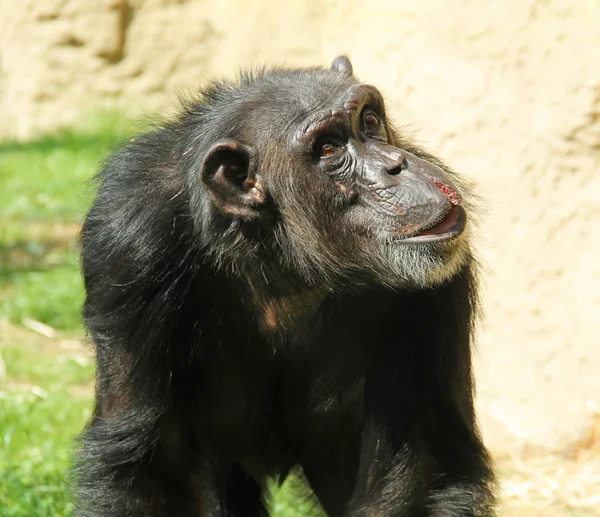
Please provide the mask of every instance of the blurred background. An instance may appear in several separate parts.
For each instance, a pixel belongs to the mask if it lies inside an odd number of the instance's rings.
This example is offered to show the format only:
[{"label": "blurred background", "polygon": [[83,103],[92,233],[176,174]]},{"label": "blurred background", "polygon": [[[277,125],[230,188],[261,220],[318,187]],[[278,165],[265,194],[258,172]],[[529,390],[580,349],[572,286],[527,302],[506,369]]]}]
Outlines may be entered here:
[{"label": "blurred background", "polygon": [[[177,104],[176,92],[190,92],[214,75],[234,75],[239,68],[265,64],[328,65],[338,54],[349,55],[358,78],[381,88],[393,118],[413,138],[469,178],[486,202],[478,230],[479,251],[484,266],[483,299],[485,311],[478,333],[477,369],[478,403],[482,432],[496,459],[501,478],[502,516],[600,516],[600,0],[436,0],[322,1],[175,0],[0,0],[0,516],[60,516],[72,513],[65,478],[72,440],[89,416],[93,384],[93,358],[80,325],[81,283],[78,270],[77,231],[93,193],[87,182],[113,144],[139,130],[150,113],[167,113]],[[285,495],[275,501],[275,515],[298,515],[305,509],[295,496]]]}]

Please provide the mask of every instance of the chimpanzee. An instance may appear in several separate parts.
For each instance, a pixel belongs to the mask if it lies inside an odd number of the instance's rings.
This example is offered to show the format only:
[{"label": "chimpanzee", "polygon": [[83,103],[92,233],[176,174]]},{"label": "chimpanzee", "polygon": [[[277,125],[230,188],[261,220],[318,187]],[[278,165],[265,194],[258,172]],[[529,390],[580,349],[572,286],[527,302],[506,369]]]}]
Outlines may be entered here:
[{"label": "chimpanzee", "polygon": [[388,120],[380,92],[374,87],[356,80],[349,59],[341,55],[330,68],[276,69],[244,73],[238,80],[213,82],[193,101],[186,101],[178,117],[132,140],[109,158],[99,176],[99,191],[82,230],[83,269],[86,291],[84,319],[97,351],[96,401],[93,416],[81,439],[76,469],[77,517],[247,517],[267,515],[266,479],[283,478],[297,465],[328,516],[468,517],[494,515],[493,472],[474,419],[471,343],[476,305],[476,264],[469,245],[468,194],[455,175],[433,156],[406,141]]}]

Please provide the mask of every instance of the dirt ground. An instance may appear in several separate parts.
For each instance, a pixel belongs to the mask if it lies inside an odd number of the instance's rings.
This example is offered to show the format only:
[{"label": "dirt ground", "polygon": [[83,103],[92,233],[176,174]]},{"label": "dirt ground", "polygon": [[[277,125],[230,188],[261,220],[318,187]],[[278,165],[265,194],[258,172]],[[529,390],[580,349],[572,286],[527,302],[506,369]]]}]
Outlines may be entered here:
[{"label": "dirt ground", "polygon": [[581,445],[570,453],[524,453],[495,458],[500,481],[501,510],[500,515],[504,517],[560,517],[567,516],[590,517],[600,515],[600,420],[592,433]]}]

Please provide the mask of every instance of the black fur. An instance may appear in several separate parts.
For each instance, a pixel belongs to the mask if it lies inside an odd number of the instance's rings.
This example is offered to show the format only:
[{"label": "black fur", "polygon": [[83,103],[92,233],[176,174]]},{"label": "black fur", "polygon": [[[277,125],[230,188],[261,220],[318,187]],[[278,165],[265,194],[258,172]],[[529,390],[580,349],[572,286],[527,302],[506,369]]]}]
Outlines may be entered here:
[{"label": "black fur", "polygon": [[[97,391],[94,415],[82,437],[76,470],[77,517],[266,516],[263,492],[268,476],[284,476],[298,464],[329,516],[472,517],[493,514],[492,475],[489,458],[477,432],[472,401],[471,338],[476,306],[476,271],[466,234],[447,245],[379,242],[376,214],[363,233],[344,223],[354,204],[351,188],[357,187],[359,200],[370,193],[359,179],[343,188],[318,170],[311,143],[296,145],[305,136],[299,128],[315,111],[339,106],[344,93],[357,84],[347,60],[332,69],[275,70],[243,75],[238,83],[215,82],[164,127],[131,140],[104,164],[97,197],[83,227],[83,269],[87,294],[83,318],[97,350]],[[213,151],[229,176],[208,195],[216,174],[202,172],[213,165],[207,157],[216,142],[226,137],[250,147],[248,151],[226,142],[225,152]],[[404,142],[388,123],[387,142],[439,167],[439,161]],[[251,175],[245,184],[244,167],[256,172],[257,191]]]}]

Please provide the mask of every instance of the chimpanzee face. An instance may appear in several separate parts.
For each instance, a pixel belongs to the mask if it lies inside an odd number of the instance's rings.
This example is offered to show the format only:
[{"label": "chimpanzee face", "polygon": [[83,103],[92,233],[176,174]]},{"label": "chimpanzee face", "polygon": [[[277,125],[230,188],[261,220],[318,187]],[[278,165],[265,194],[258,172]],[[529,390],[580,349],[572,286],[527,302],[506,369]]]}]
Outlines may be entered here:
[{"label": "chimpanzee face", "polygon": [[261,104],[246,116],[246,128],[233,139],[223,139],[214,144],[203,162],[202,180],[212,200],[223,213],[251,224],[263,220],[281,246],[281,258],[287,265],[309,271],[313,281],[338,283],[342,279],[360,284],[366,277],[394,287],[432,286],[453,276],[469,257],[465,234],[467,219],[460,192],[450,176],[434,158],[402,142],[387,120],[383,98],[374,86],[356,83],[343,65],[334,63],[333,71],[317,73],[313,84],[291,85],[277,97],[270,89],[271,101],[268,110]]}]

